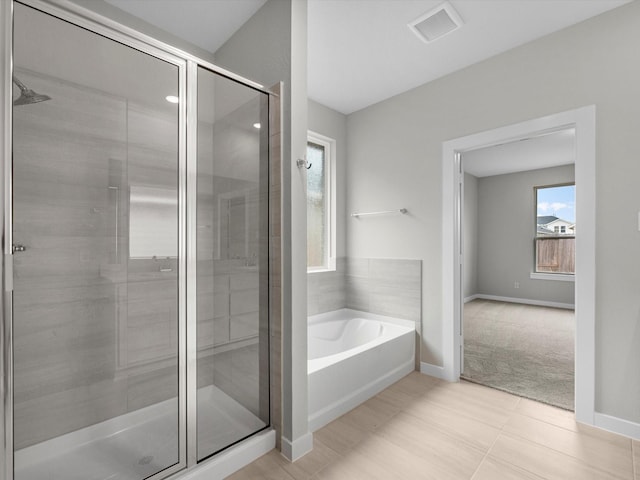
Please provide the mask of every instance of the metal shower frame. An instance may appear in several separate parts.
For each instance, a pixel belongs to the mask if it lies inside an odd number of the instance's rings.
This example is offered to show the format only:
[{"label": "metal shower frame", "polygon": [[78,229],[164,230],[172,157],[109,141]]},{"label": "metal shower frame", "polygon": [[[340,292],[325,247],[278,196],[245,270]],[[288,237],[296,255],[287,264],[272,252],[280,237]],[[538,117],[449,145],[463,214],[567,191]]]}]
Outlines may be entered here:
[{"label": "metal shower frame", "polygon": [[0,437],[0,480],[13,480],[13,393],[12,294],[13,290],[12,213],[12,129],[13,17],[14,3],[20,3],[39,10],[177,66],[179,71],[179,187],[178,308],[179,416],[179,462],[147,479],[160,480],[197,465],[197,423],[196,289],[185,287],[196,283],[196,237],[185,232],[195,231],[197,194],[195,187],[197,178],[196,129],[190,127],[197,124],[197,69],[202,67],[267,95],[277,95],[256,82],[249,80],[191,54],[66,0],[0,0],[0,147],[2,154],[0,180],[3,190],[0,196],[0,211],[2,226],[2,263],[0,323],[0,430],[5,433]]}]

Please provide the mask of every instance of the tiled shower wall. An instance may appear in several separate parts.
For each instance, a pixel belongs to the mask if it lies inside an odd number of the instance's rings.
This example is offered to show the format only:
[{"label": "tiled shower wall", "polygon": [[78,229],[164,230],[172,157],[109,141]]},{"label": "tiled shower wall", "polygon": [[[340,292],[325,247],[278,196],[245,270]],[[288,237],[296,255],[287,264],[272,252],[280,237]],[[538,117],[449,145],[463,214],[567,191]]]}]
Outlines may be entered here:
[{"label": "tiled shower wall", "polygon": [[[121,247],[128,237],[128,220],[116,212],[128,194],[123,185],[147,185],[174,190],[177,176],[175,116],[159,114],[133,102],[21,70],[20,77],[36,90],[47,92],[53,99],[37,108],[17,110],[14,116],[14,236],[30,248],[15,260],[14,307],[14,444],[17,449],[123,414],[177,394],[176,326],[177,278],[175,259],[155,258],[129,259]],[[64,119],[80,117],[85,112],[90,112],[70,126]],[[149,328],[149,319],[154,319],[153,328]]]},{"label": "tiled shower wall", "polygon": [[338,258],[336,272],[308,273],[308,314],[312,315],[344,308],[348,308],[415,321],[418,328],[421,317],[421,260],[357,258]]},{"label": "tiled shower wall", "polygon": [[[39,109],[19,109],[15,116],[15,236],[30,248],[15,260],[14,304],[18,309],[14,326],[15,368],[14,388],[15,446],[19,449],[175,397],[178,391],[177,364],[177,267],[175,258],[128,258],[129,220],[123,208],[119,213],[113,205],[127,205],[128,185],[142,185],[175,189],[177,175],[175,115],[166,115],[130,101],[22,70],[19,77],[38,91],[48,92],[53,98]],[[263,405],[255,405],[256,395],[242,395],[248,380],[234,345],[258,349],[257,295],[255,254],[243,259],[220,250],[221,260],[205,254],[213,249],[218,202],[213,192],[245,191],[247,217],[256,213],[257,193],[247,189],[251,182],[215,176],[208,163],[214,155],[225,159],[223,152],[213,151],[214,125],[201,123],[199,132],[198,241],[198,314],[199,386],[215,384],[229,395],[253,402],[245,406],[256,412]],[[280,233],[272,239],[273,360],[274,408],[279,407],[280,295]],[[280,130],[273,133],[272,191],[271,216],[274,232],[280,232]],[[58,119],[76,116],[83,111],[92,112],[82,123],[70,125]],[[219,352],[216,371],[210,361]],[[258,380],[250,379],[253,394]],[[73,116],[65,109],[77,109]],[[279,409],[271,418],[279,418]]]}]

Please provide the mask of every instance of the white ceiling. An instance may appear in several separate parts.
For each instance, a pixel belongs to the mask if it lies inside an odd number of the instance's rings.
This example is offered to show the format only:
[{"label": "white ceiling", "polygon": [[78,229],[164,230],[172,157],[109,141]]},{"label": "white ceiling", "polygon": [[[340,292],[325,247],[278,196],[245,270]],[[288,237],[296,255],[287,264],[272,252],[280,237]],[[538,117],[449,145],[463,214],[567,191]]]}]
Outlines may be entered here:
[{"label": "white ceiling", "polygon": [[[409,22],[441,4],[439,0],[308,0],[308,90],[310,98],[343,113],[348,114],[545,35],[627,3],[632,0],[449,0],[465,22],[462,28],[427,45],[418,39],[407,26]],[[105,0],[110,3],[154,25],[213,53],[249,18],[264,4],[266,0]]]},{"label": "white ceiling", "polygon": [[309,97],[340,112],[348,114],[545,35],[581,21],[628,2],[630,0],[449,0],[465,22],[463,27],[429,44],[422,42],[407,28],[407,23],[439,5],[443,1],[417,0],[309,0],[308,53],[308,87]]},{"label": "white ceiling", "polygon": [[462,154],[464,171],[478,177],[492,176],[564,165],[575,163],[575,129],[568,129],[562,131],[466,152]]},{"label": "white ceiling", "polygon": [[105,1],[170,33],[210,52],[214,52],[221,46],[264,4],[267,0],[105,0]]}]

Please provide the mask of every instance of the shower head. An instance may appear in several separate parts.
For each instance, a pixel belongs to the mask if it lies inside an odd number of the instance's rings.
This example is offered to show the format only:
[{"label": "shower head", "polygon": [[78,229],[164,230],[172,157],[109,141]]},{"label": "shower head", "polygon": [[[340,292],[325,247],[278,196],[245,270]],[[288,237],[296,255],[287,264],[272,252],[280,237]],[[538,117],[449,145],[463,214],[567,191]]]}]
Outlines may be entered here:
[{"label": "shower head", "polygon": [[13,81],[20,90],[21,94],[13,103],[14,106],[24,105],[42,102],[52,99],[49,96],[37,93],[25,86],[17,77],[13,76]]}]

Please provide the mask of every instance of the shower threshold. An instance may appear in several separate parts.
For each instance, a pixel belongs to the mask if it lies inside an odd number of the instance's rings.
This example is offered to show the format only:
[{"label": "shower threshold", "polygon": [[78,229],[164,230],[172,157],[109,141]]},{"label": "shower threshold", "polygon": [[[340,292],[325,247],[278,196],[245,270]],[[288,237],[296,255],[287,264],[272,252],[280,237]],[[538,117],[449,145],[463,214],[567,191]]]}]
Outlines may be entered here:
[{"label": "shower threshold", "polygon": [[[15,480],[140,480],[178,463],[178,447],[179,443],[177,398],[173,398],[17,451],[15,455]],[[263,428],[267,425],[246,408],[215,386],[208,386],[198,389],[198,459],[217,452]]]}]

